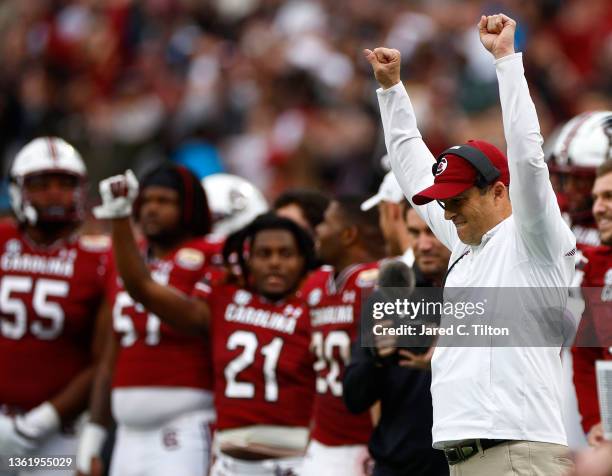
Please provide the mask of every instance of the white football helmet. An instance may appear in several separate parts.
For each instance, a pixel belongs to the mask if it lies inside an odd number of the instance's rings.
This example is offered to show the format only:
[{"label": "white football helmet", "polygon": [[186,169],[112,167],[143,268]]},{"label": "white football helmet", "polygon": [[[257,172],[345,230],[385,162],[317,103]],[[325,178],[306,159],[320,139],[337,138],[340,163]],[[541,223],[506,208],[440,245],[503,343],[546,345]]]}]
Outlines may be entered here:
[{"label": "white football helmet", "polygon": [[213,235],[222,238],[236,231],[250,223],[257,216],[269,210],[269,206],[262,192],[246,179],[235,175],[219,173],[207,176],[202,179],[202,184],[205,190],[213,222]]},{"label": "white football helmet", "polygon": [[592,172],[606,160],[612,158],[612,111],[594,111],[583,113],[573,118],[564,125],[548,147],[549,168],[554,172],[568,173],[585,172]]},{"label": "white football helmet", "polygon": [[[10,172],[9,195],[11,206],[18,220],[34,225],[42,218],[46,218],[56,221],[80,221],[84,218],[85,204],[85,187],[87,175],[86,168],[80,155],[76,149],[61,138],[53,137],[41,137],[31,141],[22,148],[16,156],[11,166]],[[54,173],[71,175],[78,179],[77,189],[75,190],[73,207],[68,210],[55,211],[52,217],[40,217],[41,213],[30,201],[24,187],[26,179],[35,175],[49,174]]]}]

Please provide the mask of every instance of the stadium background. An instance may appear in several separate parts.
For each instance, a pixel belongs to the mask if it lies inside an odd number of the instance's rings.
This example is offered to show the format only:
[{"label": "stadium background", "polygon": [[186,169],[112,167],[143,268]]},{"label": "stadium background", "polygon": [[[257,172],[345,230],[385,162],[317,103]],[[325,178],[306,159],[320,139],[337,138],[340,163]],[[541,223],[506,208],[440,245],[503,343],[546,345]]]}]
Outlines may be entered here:
[{"label": "stadium background", "polygon": [[[331,192],[372,192],[383,175],[379,160],[384,150],[371,69],[360,53],[363,48],[384,45],[397,48],[403,53],[404,72],[426,142],[434,153],[473,136],[504,146],[494,69],[489,55],[480,45],[475,26],[480,14],[503,11],[518,21],[518,49],[525,52],[527,74],[545,138],[566,120],[585,110],[612,109],[612,3],[607,0],[500,0],[496,1],[406,0],[3,0],[0,5],[0,152],[4,189],[9,164],[19,147],[38,134],[59,135],[79,148],[89,168],[92,201],[100,179],[130,167],[140,173],[167,158],[192,165],[200,175],[223,170],[244,176],[261,188],[270,200],[291,186],[308,186]],[[1,207],[8,212],[7,196],[3,189]]]}]

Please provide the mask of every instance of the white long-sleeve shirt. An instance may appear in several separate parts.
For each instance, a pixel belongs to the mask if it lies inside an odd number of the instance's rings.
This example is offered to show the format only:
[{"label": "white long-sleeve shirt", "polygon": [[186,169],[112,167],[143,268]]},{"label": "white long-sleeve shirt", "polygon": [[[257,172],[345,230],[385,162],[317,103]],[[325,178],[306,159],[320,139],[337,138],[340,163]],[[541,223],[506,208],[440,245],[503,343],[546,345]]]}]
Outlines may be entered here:
[{"label": "white long-sleeve shirt", "polygon": [[[551,288],[560,302],[565,301],[574,271],[575,238],[561,216],[545,163],[536,111],[530,96],[522,64],[522,56],[519,52],[496,61],[509,165],[512,215],[487,232],[478,246],[469,246],[460,241],[453,223],[444,219],[444,210],[434,201],[415,208],[437,236],[452,252],[450,264],[469,251],[454,267],[446,282],[446,287]],[[562,371],[558,347],[436,347],[432,361],[433,439],[435,447],[444,447],[447,442],[477,438],[528,440],[567,444],[562,416]],[[400,83],[388,89],[377,91],[387,147],[393,170],[407,198],[412,202],[412,196],[433,183],[432,164],[435,159],[421,138],[412,106],[404,86]],[[516,302],[507,316],[530,312],[522,302]]]}]

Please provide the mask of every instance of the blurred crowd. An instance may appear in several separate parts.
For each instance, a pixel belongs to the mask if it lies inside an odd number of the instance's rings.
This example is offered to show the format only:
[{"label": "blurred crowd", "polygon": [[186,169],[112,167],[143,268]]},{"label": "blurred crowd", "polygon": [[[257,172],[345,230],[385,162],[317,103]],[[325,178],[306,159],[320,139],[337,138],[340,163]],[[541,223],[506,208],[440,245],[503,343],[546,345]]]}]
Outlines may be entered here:
[{"label": "blurred crowd", "polygon": [[140,173],[168,158],[190,166],[202,176],[221,171],[236,173],[254,182],[271,200],[290,186],[306,186],[337,193],[374,191],[383,173],[379,160],[384,151],[372,74],[360,51],[384,44],[402,51],[406,78],[425,139],[433,153],[474,136],[504,147],[492,57],[480,45],[475,25],[480,15],[503,11],[518,21],[518,49],[525,52],[527,74],[545,138],[561,123],[582,111],[612,109],[612,3],[607,0],[139,0],[5,0],[0,3],[0,153],[3,178],[17,149],[32,138],[47,133],[65,138],[83,153],[93,182],[131,166]]}]

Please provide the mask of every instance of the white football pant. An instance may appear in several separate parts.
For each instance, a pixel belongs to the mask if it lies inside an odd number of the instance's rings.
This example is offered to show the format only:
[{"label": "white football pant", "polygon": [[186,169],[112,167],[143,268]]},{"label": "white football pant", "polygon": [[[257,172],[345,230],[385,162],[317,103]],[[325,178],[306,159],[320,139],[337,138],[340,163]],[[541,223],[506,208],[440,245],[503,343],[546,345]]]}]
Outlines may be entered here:
[{"label": "white football pant", "polygon": [[136,428],[118,425],[109,476],[166,476],[170,475],[193,476],[202,476],[208,473],[210,462],[211,440],[211,411],[200,411],[187,413],[166,422],[160,426],[149,428]]},{"label": "white football pant", "polygon": [[304,458],[304,463],[299,473],[300,476],[367,476],[372,474],[373,466],[373,461],[368,452],[367,446],[362,445],[327,446],[315,440],[311,440]]}]

